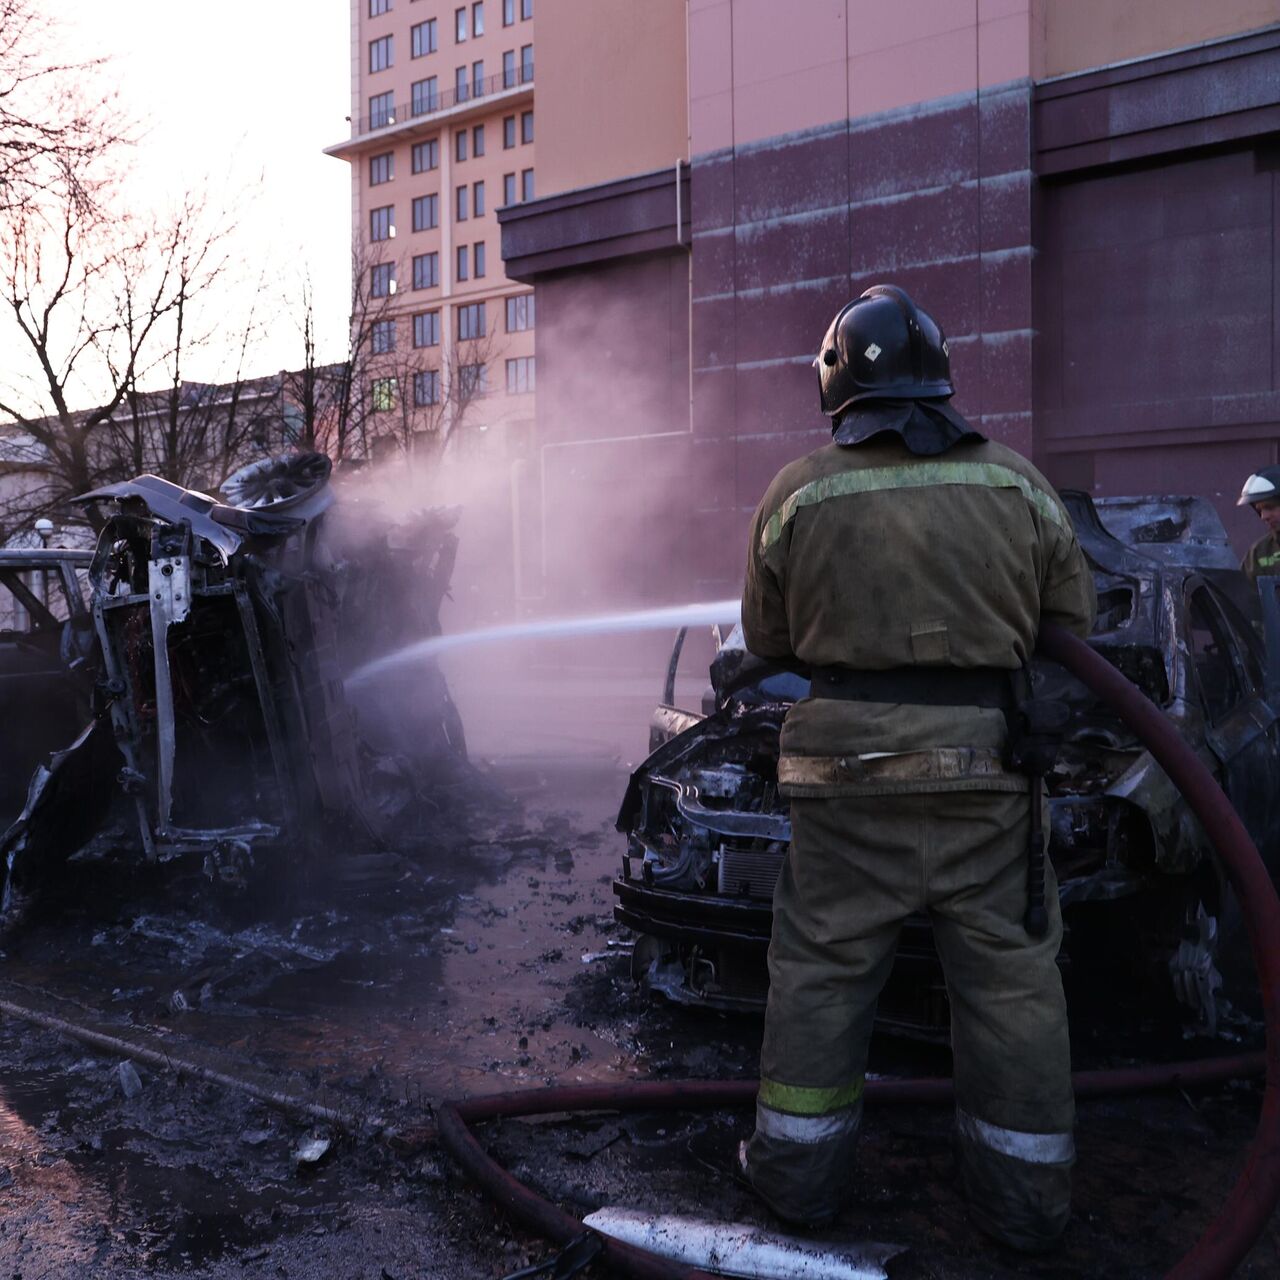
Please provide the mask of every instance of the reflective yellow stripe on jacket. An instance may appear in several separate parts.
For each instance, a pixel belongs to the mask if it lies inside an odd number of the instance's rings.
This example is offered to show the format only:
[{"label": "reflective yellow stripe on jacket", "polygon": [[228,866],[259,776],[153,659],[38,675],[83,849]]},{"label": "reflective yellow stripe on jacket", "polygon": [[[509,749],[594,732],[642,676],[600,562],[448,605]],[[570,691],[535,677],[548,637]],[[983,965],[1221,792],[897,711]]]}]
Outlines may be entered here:
[{"label": "reflective yellow stripe on jacket", "polygon": [[1017,489],[1047,519],[1064,529],[1072,530],[1068,518],[1055,499],[1014,470],[995,463],[970,463],[951,461],[935,461],[902,466],[848,470],[816,479],[792,493],[766,523],[761,534],[761,551],[765,551],[780,538],[785,527],[802,507],[815,505],[832,498],[886,490],[951,485],[962,485]]}]

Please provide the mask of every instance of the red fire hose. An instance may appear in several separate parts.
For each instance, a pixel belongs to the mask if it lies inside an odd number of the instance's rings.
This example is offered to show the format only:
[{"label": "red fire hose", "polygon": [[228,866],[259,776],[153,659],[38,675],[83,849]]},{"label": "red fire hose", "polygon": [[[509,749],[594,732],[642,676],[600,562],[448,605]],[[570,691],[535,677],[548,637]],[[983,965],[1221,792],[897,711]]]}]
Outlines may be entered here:
[{"label": "red fire hose", "polygon": [[1221,1280],[1229,1276],[1259,1235],[1280,1198],[1280,903],[1269,875],[1249,835],[1221,788],[1164,714],[1111,665],[1084,642],[1057,626],[1045,623],[1040,632],[1040,653],[1065,667],[1120,716],[1151,753],[1192,808],[1212,842],[1240,904],[1259,981],[1266,1032],[1264,1097],[1258,1129],[1248,1151],[1245,1167],[1222,1208],[1190,1252],[1171,1269],[1165,1280]]},{"label": "red fire hose", "polygon": [[[1041,628],[1039,653],[1065,667],[1119,714],[1173,781],[1203,825],[1240,902],[1261,988],[1266,1034],[1266,1052],[1141,1068],[1077,1073],[1072,1080],[1078,1098],[1134,1092],[1161,1087],[1208,1084],[1266,1071],[1266,1081],[1259,1125],[1240,1176],[1222,1208],[1190,1252],[1169,1271],[1164,1280],[1226,1280],[1261,1233],[1280,1196],[1280,901],[1250,836],[1213,777],[1159,709],[1083,641],[1048,622]],[[469,1175],[516,1221],[562,1246],[582,1232],[582,1223],[531,1191],[484,1153],[467,1124],[513,1116],[597,1110],[613,1111],[711,1109],[751,1104],[758,1082],[678,1081],[517,1091],[442,1105],[437,1114],[441,1141]],[[604,1256],[616,1272],[642,1280],[713,1280],[708,1274],[606,1238]],[[865,1093],[870,1100],[945,1103],[952,1099],[952,1081],[944,1079],[869,1080]]]}]

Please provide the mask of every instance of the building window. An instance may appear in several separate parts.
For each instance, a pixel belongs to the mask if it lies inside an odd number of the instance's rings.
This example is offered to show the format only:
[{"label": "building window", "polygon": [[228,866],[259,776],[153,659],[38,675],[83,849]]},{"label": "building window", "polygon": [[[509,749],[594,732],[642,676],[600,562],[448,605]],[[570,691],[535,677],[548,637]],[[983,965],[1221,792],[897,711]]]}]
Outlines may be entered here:
[{"label": "building window", "polygon": [[411,58],[426,56],[437,51],[437,20],[432,18],[411,27]]},{"label": "building window", "polygon": [[385,354],[395,351],[395,320],[389,320],[375,321],[372,327],[371,341],[373,354]]},{"label": "building window", "polygon": [[533,44],[522,46],[520,53],[521,57],[521,83],[530,83],[533,79],[534,66],[533,59]]},{"label": "building window", "polygon": [[456,68],[455,77],[455,101],[460,102],[467,101],[470,97],[466,65]]},{"label": "building window", "polygon": [[473,244],[473,256],[474,276],[477,280],[486,276],[486,245],[484,241]]},{"label": "building window", "polygon": [[506,360],[506,389],[508,394],[532,393],[535,389],[535,357],[520,357]]},{"label": "building window", "polygon": [[415,82],[411,86],[411,110],[413,115],[420,115],[438,110],[440,105],[439,98],[438,79],[435,75]]},{"label": "building window", "polygon": [[514,25],[515,19],[515,0],[503,0],[503,27]]},{"label": "building window", "polygon": [[389,152],[369,157],[369,185],[378,185],[388,182],[393,178],[393,153]]},{"label": "building window", "polygon": [[385,412],[395,410],[397,401],[396,388],[396,379],[392,377],[374,379],[372,383],[372,404],[375,412]]},{"label": "building window", "polygon": [[469,280],[469,247],[465,245],[459,245],[456,252],[456,280],[461,282]]},{"label": "building window", "polygon": [[521,142],[524,144],[530,144],[534,142],[534,112],[531,110],[521,114]]},{"label": "building window", "polygon": [[413,381],[414,399],[415,407],[426,407],[438,404],[440,400],[440,383],[439,372],[434,369],[415,372]]},{"label": "building window", "polygon": [[472,212],[474,217],[478,218],[485,215],[485,181],[477,181],[472,188]]},{"label": "building window", "polygon": [[468,187],[464,185],[456,188],[455,197],[455,219],[460,222],[468,219],[469,215],[468,204]]},{"label": "building window", "polygon": [[483,96],[484,92],[484,62],[481,60],[472,63],[472,92],[475,97]]},{"label": "building window", "polygon": [[503,53],[503,88],[513,88],[517,83],[515,55],[515,50],[510,50]]},{"label": "building window", "polygon": [[516,176],[513,172],[512,174],[505,174],[503,180],[503,202],[504,206],[510,206],[516,202]]},{"label": "building window", "polygon": [[413,318],[413,344],[415,348],[438,346],[440,341],[440,335],[439,310],[435,310],[416,314]]},{"label": "building window", "polygon": [[521,16],[523,20],[530,20],[533,16],[533,0],[521,0]]},{"label": "building window", "polygon": [[383,206],[370,210],[370,240],[376,242],[387,240],[394,237],[394,206]]},{"label": "building window", "polygon": [[468,15],[465,6],[455,10],[455,41],[459,43],[466,41],[468,37]]},{"label": "building window", "polygon": [[391,7],[391,0],[369,0],[369,18],[380,16],[390,11]]},{"label": "building window", "polygon": [[393,66],[393,38],[390,34],[369,42],[369,73],[375,73]]},{"label": "building window", "polygon": [[394,92],[388,91],[372,97],[368,100],[369,114],[369,128],[379,128],[394,122]]},{"label": "building window", "polygon": [[514,115],[503,118],[503,145],[504,149],[512,149],[516,144],[516,117]]},{"label": "building window", "polygon": [[411,154],[411,166],[414,174],[438,169],[439,159],[439,143],[437,138],[425,142],[414,144]]},{"label": "building window", "polygon": [[455,132],[455,159],[460,162],[467,160],[468,148],[468,131],[464,128]]},{"label": "building window", "polygon": [[472,28],[473,35],[477,37],[481,36],[484,32],[484,23],[483,0],[477,0],[471,6]]},{"label": "building window", "polygon": [[531,293],[506,298],[506,331],[510,333],[527,331],[534,327],[535,319],[535,295]]},{"label": "building window", "polygon": [[474,126],[472,133],[472,151],[473,157],[478,158],[484,156],[485,152],[485,133],[484,124]]},{"label": "building window", "polygon": [[486,326],[485,303],[482,301],[458,306],[456,310],[458,340],[471,340],[486,337]]},{"label": "building window", "polygon": [[434,193],[414,198],[412,202],[412,221],[413,231],[417,232],[436,228],[439,224],[438,203],[438,195]]},{"label": "building window", "polygon": [[534,170],[531,168],[521,171],[521,201],[529,201],[534,199]]},{"label": "building window", "polygon": [[459,374],[458,387],[459,395],[464,399],[475,396],[482,396],[488,392],[487,368],[485,364],[479,363],[459,366]]},{"label": "building window", "polygon": [[395,292],[394,263],[378,263],[370,267],[370,293],[373,298],[384,298],[390,296]]},{"label": "building window", "polygon": [[439,255],[437,251],[413,256],[412,260],[413,288],[419,290],[439,286]]}]

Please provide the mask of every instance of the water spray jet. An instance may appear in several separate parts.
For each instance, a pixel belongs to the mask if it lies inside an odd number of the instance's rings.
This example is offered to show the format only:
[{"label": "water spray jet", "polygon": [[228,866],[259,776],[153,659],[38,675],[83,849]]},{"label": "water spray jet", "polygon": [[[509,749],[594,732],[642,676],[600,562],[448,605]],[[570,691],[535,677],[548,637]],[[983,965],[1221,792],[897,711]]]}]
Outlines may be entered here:
[{"label": "water spray jet", "polygon": [[741,601],[734,599],[638,610],[516,623],[436,636],[410,644],[361,666],[346,678],[346,687],[352,688],[399,667],[427,660],[449,650],[514,640],[561,638],[655,630],[669,630],[688,626],[711,625],[739,620]]}]

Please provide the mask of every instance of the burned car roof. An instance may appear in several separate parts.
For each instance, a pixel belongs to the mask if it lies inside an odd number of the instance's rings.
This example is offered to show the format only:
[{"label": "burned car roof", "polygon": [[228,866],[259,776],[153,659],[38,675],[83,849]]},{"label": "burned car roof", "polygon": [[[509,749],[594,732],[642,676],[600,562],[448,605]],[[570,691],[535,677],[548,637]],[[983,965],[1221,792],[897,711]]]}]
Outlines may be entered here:
[{"label": "burned car roof", "polygon": [[[770,931],[772,892],[790,841],[788,807],[777,788],[778,735],[787,709],[809,691],[805,677],[749,654],[736,628],[711,662],[711,684],[701,713],[661,706],[652,721],[650,755],[630,778],[616,823],[629,842],[616,883],[615,917],[637,933],[636,977],[674,1001],[730,1009],[760,1005],[768,981],[763,959]],[[1280,727],[1264,686],[1264,661],[1246,581],[1230,559],[1225,531],[1211,505],[1199,498],[1115,499],[1095,505],[1087,493],[1062,493],[1095,580],[1099,608],[1090,644],[1161,706],[1214,769],[1261,848],[1280,843],[1280,803],[1271,798],[1280,761]],[[1039,692],[1067,702],[1071,715],[1059,761],[1048,781],[1052,819],[1050,847],[1067,924],[1064,963],[1080,974],[1143,971],[1201,1032],[1216,1028],[1221,1010],[1219,927],[1232,908],[1203,831],[1168,779],[1117,716],[1059,666],[1037,658],[1031,676]],[[913,1034],[941,1035],[947,1026],[946,995],[926,920],[906,927],[893,977],[881,1003],[880,1024]],[[1116,955],[1119,941],[1130,943],[1133,954]]]}]

